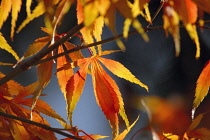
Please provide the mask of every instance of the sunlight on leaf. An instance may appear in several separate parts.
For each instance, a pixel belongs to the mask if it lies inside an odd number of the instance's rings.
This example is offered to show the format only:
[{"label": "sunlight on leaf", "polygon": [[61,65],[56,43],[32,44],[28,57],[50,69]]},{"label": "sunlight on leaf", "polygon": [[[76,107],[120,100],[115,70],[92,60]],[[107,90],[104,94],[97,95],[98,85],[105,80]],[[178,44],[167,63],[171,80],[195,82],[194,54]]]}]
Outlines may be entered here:
[{"label": "sunlight on leaf", "polygon": [[193,104],[194,102],[193,108],[197,108],[202,101],[203,101],[204,97],[208,94],[210,85],[210,60],[206,63],[206,65],[203,69],[197,81],[197,84],[195,92],[195,98]]},{"label": "sunlight on leaf", "polygon": [[134,124],[132,124],[120,134],[119,135],[115,140],[123,140],[129,132],[134,125],[135,125],[139,118],[139,115],[137,118],[133,123]]},{"label": "sunlight on leaf", "polygon": [[[62,56],[58,58],[57,59],[57,70],[62,67],[63,67],[63,69],[57,72],[57,76],[59,85],[61,90],[64,94],[65,100],[66,98],[66,86],[70,77],[72,77],[74,73],[73,74],[73,70],[70,65],[70,62],[69,62],[67,57],[66,56]],[[58,54],[64,52],[64,51],[61,45],[58,48]]]},{"label": "sunlight on leaf", "polygon": [[170,133],[163,133],[163,134],[167,139],[174,140],[179,140],[179,136],[178,135],[174,135]]},{"label": "sunlight on leaf", "polygon": [[30,46],[26,51],[24,54],[23,59],[24,57],[24,59],[29,57],[39,52],[43,47],[47,45],[47,44],[50,40],[50,39],[49,35],[48,37],[44,37],[36,39]]},{"label": "sunlight on leaf", "polygon": [[147,86],[140,81],[126,68],[120,63],[116,61],[113,60],[100,57],[98,57],[99,61],[101,61],[103,64],[104,65],[114,74],[121,78],[125,78],[124,79],[136,84],[140,85],[140,86],[145,88],[148,92],[148,86]]},{"label": "sunlight on leaf", "polygon": [[167,30],[170,34],[172,34],[174,40],[175,46],[175,55],[178,56],[179,56],[180,52],[180,41],[179,24],[179,17],[177,13],[174,9],[170,4],[164,4],[164,12],[163,16],[164,26],[163,24],[164,29],[166,32],[167,34]]},{"label": "sunlight on leaf", "polygon": [[82,66],[80,68],[68,81],[67,85],[66,86],[66,92],[67,108],[67,114],[69,121],[70,119],[70,124],[72,127],[72,118],[73,112],[80,97],[82,93],[86,78],[86,73],[88,69],[88,63],[86,61],[86,60],[87,59],[82,59],[85,60],[84,62],[81,62],[82,60],[78,60],[79,65],[85,63],[87,63]]},{"label": "sunlight on leaf", "polygon": [[3,49],[7,51],[13,55],[18,62],[19,58],[17,54],[16,53],[7,42],[3,36],[1,32],[0,33],[0,49]]},{"label": "sunlight on leaf", "polygon": [[45,10],[44,6],[44,2],[42,1],[41,0],[29,16],[27,16],[27,18],[23,21],[19,27],[18,26],[17,32],[19,32],[31,21],[40,16],[44,14],[46,10]]},{"label": "sunlight on leaf", "polygon": [[6,63],[0,62],[0,65],[15,65],[12,63]]}]

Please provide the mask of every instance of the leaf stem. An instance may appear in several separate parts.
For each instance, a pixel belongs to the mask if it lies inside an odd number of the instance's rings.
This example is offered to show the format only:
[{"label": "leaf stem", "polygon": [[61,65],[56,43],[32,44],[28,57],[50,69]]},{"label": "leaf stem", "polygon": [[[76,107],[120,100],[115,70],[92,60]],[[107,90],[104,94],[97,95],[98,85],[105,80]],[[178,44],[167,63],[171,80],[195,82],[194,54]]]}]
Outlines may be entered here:
[{"label": "leaf stem", "polygon": [[54,128],[50,127],[50,126],[35,122],[36,121],[32,121],[21,117],[16,116],[0,111],[0,116],[2,116],[12,119],[18,120],[22,122],[34,125],[42,128],[46,130],[52,131],[59,134],[67,137],[70,138],[77,140],[84,140],[80,138],[79,138],[64,132],[59,130],[59,129]]}]

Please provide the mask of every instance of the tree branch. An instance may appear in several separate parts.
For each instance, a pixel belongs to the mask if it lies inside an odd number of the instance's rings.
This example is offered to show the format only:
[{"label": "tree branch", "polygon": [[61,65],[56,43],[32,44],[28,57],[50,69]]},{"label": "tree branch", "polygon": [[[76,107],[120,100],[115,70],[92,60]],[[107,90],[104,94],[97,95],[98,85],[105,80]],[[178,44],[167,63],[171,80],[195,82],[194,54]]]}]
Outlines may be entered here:
[{"label": "tree branch", "polygon": [[46,130],[49,130],[61,135],[65,136],[69,138],[71,138],[77,140],[84,140],[80,138],[79,138],[64,132],[59,130],[55,128],[50,127],[50,126],[35,122],[36,121],[32,121],[21,117],[16,116],[0,111],[0,116],[2,116],[12,119],[19,120],[19,121],[34,125],[42,128]]},{"label": "tree branch", "polygon": [[4,77],[0,80],[0,86],[12,79],[21,73],[27,70],[32,66],[33,66],[33,64],[40,60],[45,56],[55,49],[60,45],[71,37],[78,32],[84,27],[83,23],[80,24],[76,26],[67,33],[67,35],[58,40],[53,44],[49,47],[44,49],[39,53],[27,61],[22,64]]}]

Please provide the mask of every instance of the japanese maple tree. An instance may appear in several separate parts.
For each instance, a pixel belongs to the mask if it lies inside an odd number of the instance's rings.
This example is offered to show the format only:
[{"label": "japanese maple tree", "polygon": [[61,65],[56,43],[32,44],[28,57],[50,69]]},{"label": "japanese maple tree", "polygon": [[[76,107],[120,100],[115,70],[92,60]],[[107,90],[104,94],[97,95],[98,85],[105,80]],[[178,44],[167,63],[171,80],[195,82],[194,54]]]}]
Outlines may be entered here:
[{"label": "japanese maple tree", "polygon": [[[0,72],[0,139],[4,140],[13,139],[17,140],[22,139],[28,140],[35,139],[52,140],[56,139],[55,132],[65,136],[65,140],[76,139],[100,139],[108,137],[96,134],[87,134],[85,131],[74,125],[73,114],[81,95],[87,79],[87,75],[91,75],[92,81],[93,91],[97,104],[104,114],[112,129],[112,133],[109,137],[114,140],[123,140],[138,120],[139,116],[136,116],[137,119],[131,123],[127,115],[122,95],[116,82],[109,73],[110,72],[119,77],[143,88],[148,92],[150,88],[142,81],[136,78],[124,65],[117,61],[109,59],[109,55],[121,51],[126,51],[126,47],[120,38],[129,38],[129,34],[139,33],[145,42],[150,40],[146,32],[158,29],[164,30],[167,38],[168,34],[173,37],[175,49],[175,56],[179,57],[181,49],[180,36],[180,28],[185,28],[196,47],[195,59],[200,59],[200,45],[197,30],[205,28],[210,29],[207,25],[210,21],[203,20],[203,14],[210,14],[210,0],[160,0],[159,8],[154,15],[150,15],[149,5],[152,0],[78,0],[1,0],[0,11],[0,29],[4,29],[3,25],[11,17],[11,27],[10,38],[13,42],[15,36],[32,21],[36,18],[43,15],[43,22],[45,26],[39,28],[48,35],[46,36],[37,38],[25,51],[23,56],[19,56],[10,45],[4,35],[0,31],[0,48],[5,50],[13,56],[17,61],[15,64],[7,62],[0,62],[0,65],[13,66],[14,70],[8,73],[4,73]],[[194,117],[194,113],[209,92],[210,80],[210,60],[208,60],[201,73],[197,81],[195,93],[191,95],[195,97],[192,108],[192,119],[188,120],[185,113],[177,109],[172,105],[163,99],[151,96],[146,97],[136,101],[142,103],[148,115],[151,125],[148,127],[154,139],[170,139],[174,140],[191,138],[205,140],[210,139],[210,130],[203,127],[197,128],[206,112]],[[66,102],[66,107],[67,119],[62,117],[54,111],[50,105],[38,98],[43,95],[42,91],[50,83],[53,72],[53,68],[56,68],[56,73],[58,84]],[[62,23],[64,17],[68,12],[72,5],[76,5],[77,25],[68,32],[60,34],[57,32]],[[14,77],[18,77],[21,73],[30,69],[32,67],[36,67],[37,71],[37,81],[34,83],[28,83],[28,86],[23,86],[19,83],[13,80]],[[124,18],[123,33],[117,36],[115,21],[117,12]],[[179,132],[173,131],[172,127],[182,127],[176,124],[176,117],[180,117],[182,123],[190,120],[190,125],[185,128],[183,134]],[[59,122],[63,128],[52,128],[42,114],[46,115],[53,118]],[[103,44],[114,40],[119,47],[119,50],[107,50],[103,48]],[[102,40],[103,26],[107,26],[113,34],[113,37]],[[27,16],[17,28],[16,23],[19,17],[19,13],[23,6]],[[152,25],[157,14],[162,14],[163,24],[157,27]],[[79,37],[81,41],[79,45],[70,43],[68,40],[75,36]],[[141,16],[148,22],[148,26],[143,27],[139,18]],[[123,131],[119,124],[121,118],[126,127]],[[83,48],[89,52],[89,56],[85,57],[82,52]],[[130,31],[130,26],[133,26],[134,31]],[[162,120],[168,119],[167,123]],[[35,7],[30,6],[35,3]],[[154,126],[159,125],[158,129]]]}]

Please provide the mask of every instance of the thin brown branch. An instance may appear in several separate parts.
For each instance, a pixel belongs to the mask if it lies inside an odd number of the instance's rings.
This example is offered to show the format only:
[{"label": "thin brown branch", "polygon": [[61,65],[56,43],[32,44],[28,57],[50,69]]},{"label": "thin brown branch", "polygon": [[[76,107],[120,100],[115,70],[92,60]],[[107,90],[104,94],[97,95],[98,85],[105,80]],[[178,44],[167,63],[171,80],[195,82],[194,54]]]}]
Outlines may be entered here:
[{"label": "thin brown branch", "polygon": [[78,32],[84,27],[83,23],[82,23],[76,26],[67,33],[67,35],[58,40],[53,44],[49,47],[44,49],[39,53],[27,61],[22,64],[4,77],[0,80],[0,86],[12,79],[21,73],[27,70],[32,66],[35,65],[33,64],[40,60],[45,56],[50,53],[51,53],[51,51],[55,49],[60,45],[71,37]]},{"label": "thin brown branch", "polygon": [[[96,46],[98,45],[107,43],[123,37],[123,34],[119,34],[119,35],[114,36],[100,41],[92,43],[92,44],[85,45],[83,46],[79,46],[73,49],[65,51],[65,52],[55,55],[51,57],[49,57],[45,59],[40,60],[33,64],[36,65],[52,60],[65,55],[71,53],[81,50],[86,49],[90,47]],[[154,27],[148,27],[147,29],[147,26],[144,30],[147,32],[151,30],[156,30],[163,29],[163,26],[158,26]],[[136,31],[131,31],[127,34],[130,35],[135,34],[139,32],[135,30]]]},{"label": "thin brown branch", "polygon": [[36,121],[32,121],[21,117],[16,116],[0,111],[0,116],[2,116],[12,119],[18,120],[22,122],[34,125],[42,128],[46,130],[52,131],[56,133],[64,136],[70,138],[77,140],[84,140],[80,138],[79,138],[64,132],[59,130],[59,129],[54,128],[50,127],[50,126],[35,122]]}]

